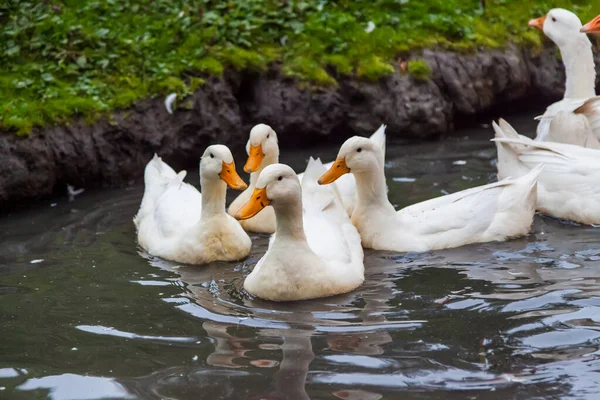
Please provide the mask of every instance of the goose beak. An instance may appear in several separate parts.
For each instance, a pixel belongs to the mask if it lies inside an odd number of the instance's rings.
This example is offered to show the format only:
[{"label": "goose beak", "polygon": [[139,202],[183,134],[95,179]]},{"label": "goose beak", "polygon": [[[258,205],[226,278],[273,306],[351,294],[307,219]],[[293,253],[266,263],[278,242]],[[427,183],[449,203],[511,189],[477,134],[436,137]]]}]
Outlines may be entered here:
[{"label": "goose beak", "polygon": [[265,156],[262,150],[262,145],[255,146],[250,144],[250,149],[247,161],[244,167],[244,172],[251,173],[256,172],[259,168]]},{"label": "goose beak", "polygon": [[247,188],[247,185],[236,172],[234,161],[228,164],[224,162],[222,164],[222,169],[220,173],[219,172],[219,177],[231,188],[237,190],[243,190]]},{"label": "goose beak", "polygon": [[257,214],[271,203],[267,196],[266,187],[259,189],[255,188],[251,197],[249,201],[244,204],[237,212],[234,217],[238,220],[243,220],[251,218]]},{"label": "goose beak", "polygon": [[329,184],[335,181],[340,177],[345,174],[350,172],[350,168],[347,167],[345,160],[345,158],[338,158],[327,172],[320,177],[318,181],[319,185]]},{"label": "goose beak", "polygon": [[583,33],[599,33],[600,31],[600,15],[582,27],[580,30]]},{"label": "goose beak", "polygon": [[546,15],[543,16],[536,19],[531,19],[528,24],[531,27],[533,27],[540,30],[541,31],[543,31],[544,23],[546,19]]}]

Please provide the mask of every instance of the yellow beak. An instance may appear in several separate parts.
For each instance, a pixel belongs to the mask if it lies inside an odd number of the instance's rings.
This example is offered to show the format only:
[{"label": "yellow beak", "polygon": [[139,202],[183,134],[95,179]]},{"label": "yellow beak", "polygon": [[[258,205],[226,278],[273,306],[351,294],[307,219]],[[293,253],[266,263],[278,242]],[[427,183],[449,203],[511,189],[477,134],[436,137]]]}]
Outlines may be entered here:
[{"label": "yellow beak", "polygon": [[247,185],[236,172],[234,161],[228,164],[222,161],[222,169],[218,176],[231,188],[238,190],[243,190],[247,188]]},{"label": "yellow beak", "polygon": [[580,31],[584,33],[599,33],[600,31],[600,15],[582,27]]},{"label": "yellow beak", "polygon": [[543,31],[544,22],[545,22],[547,16],[545,15],[536,19],[531,19],[528,24],[531,27],[533,27],[540,30],[541,31]]},{"label": "yellow beak", "polygon": [[259,168],[265,156],[262,150],[262,145],[255,146],[251,145],[247,161],[244,167],[244,171],[248,173],[256,172]]},{"label": "yellow beak", "polygon": [[234,217],[239,220],[243,220],[251,218],[257,214],[271,203],[267,196],[266,187],[261,189],[254,189],[253,193],[249,201],[244,204],[237,212]]},{"label": "yellow beak", "polygon": [[333,182],[343,175],[350,172],[350,168],[347,167],[345,160],[345,158],[338,158],[329,170],[319,178],[318,183],[322,185],[329,184]]}]

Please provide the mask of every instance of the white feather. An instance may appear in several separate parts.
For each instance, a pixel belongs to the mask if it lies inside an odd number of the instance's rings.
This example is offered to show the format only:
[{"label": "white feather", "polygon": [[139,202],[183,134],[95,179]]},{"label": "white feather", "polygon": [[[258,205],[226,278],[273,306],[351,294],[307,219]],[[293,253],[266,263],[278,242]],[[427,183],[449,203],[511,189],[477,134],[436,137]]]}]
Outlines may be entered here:
[{"label": "white feather", "polygon": [[165,99],[164,104],[166,109],[169,114],[173,114],[172,107],[172,106],[176,99],[177,95],[176,93],[170,93]]}]

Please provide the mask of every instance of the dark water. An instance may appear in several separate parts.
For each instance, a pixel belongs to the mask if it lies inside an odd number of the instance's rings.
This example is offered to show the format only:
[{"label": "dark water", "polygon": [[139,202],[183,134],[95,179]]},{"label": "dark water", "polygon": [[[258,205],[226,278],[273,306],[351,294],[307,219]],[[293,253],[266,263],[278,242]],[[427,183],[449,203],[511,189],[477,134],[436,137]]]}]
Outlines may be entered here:
[{"label": "dark water", "polygon": [[[82,399],[468,399],[597,399],[600,386],[600,256],[599,229],[572,225],[538,215],[531,235],[519,240],[420,254],[400,254],[366,251],[366,283],[357,291],[343,296],[291,304],[273,304],[249,298],[239,292],[244,278],[267,248],[267,236],[255,236],[251,257],[242,263],[219,263],[204,267],[193,267],[142,258],[138,252],[132,220],[142,195],[141,185],[124,190],[84,193],[71,202],[65,198],[33,210],[0,217],[0,399],[50,398],[55,400]],[[462,136],[437,143],[388,147],[387,173],[391,201],[399,206],[484,183],[493,179],[495,153],[489,128],[461,132]],[[297,167],[304,163],[308,153],[281,158]],[[316,152],[331,159],[337,148]],[[528,115],[516,126],[532,126]]]}]

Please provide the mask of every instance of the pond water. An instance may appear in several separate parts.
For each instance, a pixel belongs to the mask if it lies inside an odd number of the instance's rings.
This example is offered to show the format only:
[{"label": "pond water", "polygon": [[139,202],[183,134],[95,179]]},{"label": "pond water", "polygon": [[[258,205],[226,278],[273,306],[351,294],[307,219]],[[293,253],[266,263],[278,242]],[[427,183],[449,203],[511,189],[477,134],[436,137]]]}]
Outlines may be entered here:
[{"label": "pond water", "polygon": [[[365,251],[366,280],[363,286],[351,294],[318,300],[279,305],[250,298],[240,290],[243,280],[267,248],[267,235],[253,235],[253,251],[245,262],[193,267],[148,258],[137,248],[132,220],[144,189],[140,184],[126,189],[85,192],[71,201],[65,198],[42,203],[39,208],[0,217],[0,399],[50,398],[56,400],[103,399],[288,399],[523,399],[596,398],[600,388],[600,229],[567,223],[537,215],[531,235],[515,241],[468,246],[451,250],[413,254]],[[495,147],[489,142],[491,127],[461,131],[456,137],[437,142],[388,146],[386,172],[392,202],[398,207],[492,181],[495,171]],[[282,161],[302,168],[309,153],[292,154],[283,150]],[[519,129],[534,128],[530,115],[511,119]],[[332,147],[313,152],[329,162],[338,150]]]}]

